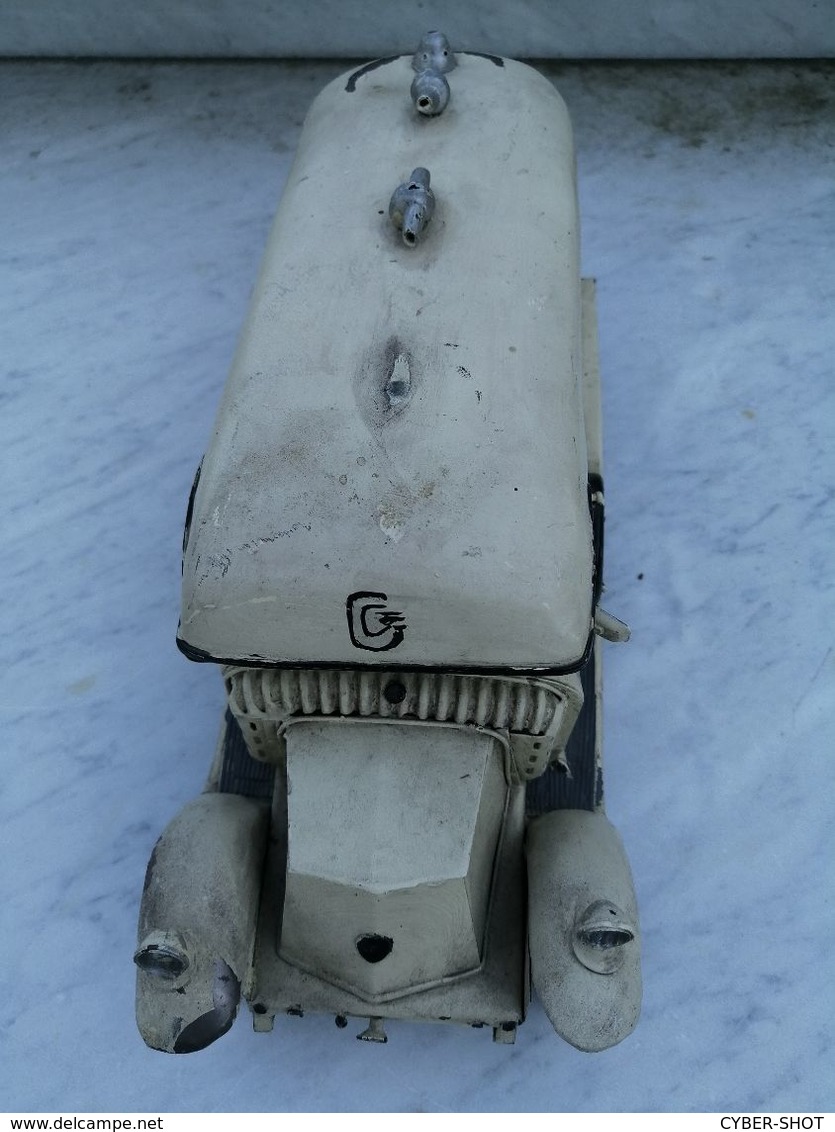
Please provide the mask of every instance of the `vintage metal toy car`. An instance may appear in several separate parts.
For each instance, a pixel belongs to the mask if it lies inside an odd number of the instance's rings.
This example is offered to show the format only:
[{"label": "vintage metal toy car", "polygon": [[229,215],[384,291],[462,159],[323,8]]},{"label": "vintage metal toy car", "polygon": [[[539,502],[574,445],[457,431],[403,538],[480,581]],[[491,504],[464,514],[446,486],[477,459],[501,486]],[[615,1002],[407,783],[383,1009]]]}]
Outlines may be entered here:
[{"label": "vintage metal toy car", "polygon": [[453,53],[433,33],[415,56],[376,61],[331,83],[312,105],[286,187],[210,445],[194,485],[185,530],[179,647],[190,658],[222,665],[228,704],[205,791],[167,826],[149,863],[139,922],[137,1019],[147,1044],[173,1053],[199,1050],[229,1029],[243,995],[257,1030],[271,1030],[276,1016],[313,1011],[363,1019],[362,1039],[384,1041],[388,1019],[445,1021],[490,1027],[497,1041],[512,1042],[534,987],[557,1033],[582,1050],[606,1049],[633,1030],[640,1007],[639,929],[632,880],[620,840],[602,811],[600,637],[626,638],[626,628],[600,609],[603,523],[599,390],[593,284],[580,278],[575,163],[569,116],[553,86],[530,67],[501,58]]}]

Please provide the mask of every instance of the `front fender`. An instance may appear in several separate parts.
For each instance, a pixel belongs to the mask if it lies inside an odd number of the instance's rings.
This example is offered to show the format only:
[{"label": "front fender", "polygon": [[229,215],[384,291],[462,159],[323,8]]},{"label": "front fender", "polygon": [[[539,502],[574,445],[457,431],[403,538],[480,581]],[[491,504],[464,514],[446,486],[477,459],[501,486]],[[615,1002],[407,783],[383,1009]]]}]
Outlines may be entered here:
[{"label": "front fender", "polygon": [[228,1030],[237,1012],[241,983],[251,963],[269,824],[269,809],[261,802],[231,794],[205,793],[184,807],[163,832],[149,860],[140,911],[137,950],[134,957],[137,967],[136,1013],[139,1032],[150,1047],[168,1052],[190,1052],[204,1048]]},{"label": "front fender", "polygon": [[636,900],[630,869],[618,834],[602,813],[574,810],[551,811],[530,822],[526,843],[529,890],[529,940],[532,983],[554,1028],[565,1040],[583,1051],[596,1052],[617,1044],[632,1032],[639,1017],[641,998],[640,937]]}]

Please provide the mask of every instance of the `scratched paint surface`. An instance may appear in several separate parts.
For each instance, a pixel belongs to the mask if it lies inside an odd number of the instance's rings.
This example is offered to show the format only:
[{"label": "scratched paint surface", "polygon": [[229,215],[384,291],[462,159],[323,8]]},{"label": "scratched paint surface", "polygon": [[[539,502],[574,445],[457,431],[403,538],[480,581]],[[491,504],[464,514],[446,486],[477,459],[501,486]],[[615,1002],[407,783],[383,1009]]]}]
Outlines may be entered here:
[{"label": "scratched paint surface", "polygon": [[[269,241],[202,469],[184,561],[182,640],[212,657],[339,664],[375,661],[359,654],[344,625],[346,597],[360,589],[380,591],[405,615],[408,628],[391,659],[398,665],[567,668],[584,656],[590,632],[591,552],[585,436],[581,414],[578,232],[570,122],[552,86],[529,66],[463,55],[456,69],[456,105],[436,120],[417,115],[405,95],[414,73],[407,57],[345,74],[328,86],[311,108]],[[387,217],[388,197],[418,155],[433,171],[439,202],[425,239],[407,250]]]}]

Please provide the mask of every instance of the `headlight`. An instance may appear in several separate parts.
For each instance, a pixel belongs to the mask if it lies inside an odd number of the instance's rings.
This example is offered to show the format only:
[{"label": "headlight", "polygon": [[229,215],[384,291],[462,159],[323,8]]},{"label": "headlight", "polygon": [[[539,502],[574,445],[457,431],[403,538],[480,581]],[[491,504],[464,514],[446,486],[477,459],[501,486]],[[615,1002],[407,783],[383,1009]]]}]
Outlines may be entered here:
[{"label": "headlight", "polygon": [[572,943],[574,952],[579,961],[589,970],[603,974],[615,973],[621,966],[624,959],[624,947],[635,939],[635,930],[628,922],[625,916],[614,903],[603,901],[597,901],[587,907],[575,926]]}]

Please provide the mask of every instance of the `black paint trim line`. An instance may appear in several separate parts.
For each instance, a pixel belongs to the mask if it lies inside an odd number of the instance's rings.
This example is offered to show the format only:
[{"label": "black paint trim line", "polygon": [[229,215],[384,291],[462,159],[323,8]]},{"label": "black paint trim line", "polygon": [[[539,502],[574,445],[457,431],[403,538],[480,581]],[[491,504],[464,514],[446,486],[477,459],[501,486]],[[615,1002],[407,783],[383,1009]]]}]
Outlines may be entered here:
[{"label": "black paint trim line", "polygon": [[240,657],[222,657],[213,655],[185,641],[178,633],[176,643],[179,650],[189,660],[200,663],[214,663],[226,666],[253,668],[319,670],[325,669],[398,672],[422,672],[493,676],[554,676],[570,674],[583,668],[591,653],[594,643],[594,632],[592,628],[583,652],[579,658],[561,666],[506,665],[486,666],[471,665],[437,664],[393,663],[387,656],[385,665],[348,662],[294,660],[278,661],[256,656]]},{"label": "black paint trim line", "polygon": [[[588,488],[589,506],[592,524],[593,548],[594,559],[593,568],[593,601],[595,610],[602,596],[604,563],[604,486],[602,477],[598,474],[594,473],[588,476]],[[593,498],[597,495],[598,499]]]},{"label": "black paint trim line", "polygon": [[[394,56],[375,60],[366,64],[350,75],[345,86],[346,92],[355,93],[357,81],[366,74],[391,63],[403,56]],[[472,51],[458,53],[485,59],[491,62],[498,67],[504,68],[504,59],[487,53]]]},{"label": "black paint trim line", "polygon": [[395,61],[402,56],[395,56],[375,60],[365,65],[350,75],[345,87],[346,92],[353,93],[356,89],[356,84],[358,80],[366,74],[372,71]]},{"label": "black paint trim line", "polygon": [[197,468],[189,495],[183,533],[181,567],[181,573],[184,573],[184,559],[187,548],[193,516],[195,498],[201,475],[203,458]]}]

